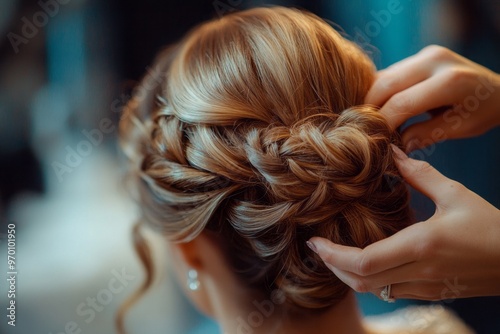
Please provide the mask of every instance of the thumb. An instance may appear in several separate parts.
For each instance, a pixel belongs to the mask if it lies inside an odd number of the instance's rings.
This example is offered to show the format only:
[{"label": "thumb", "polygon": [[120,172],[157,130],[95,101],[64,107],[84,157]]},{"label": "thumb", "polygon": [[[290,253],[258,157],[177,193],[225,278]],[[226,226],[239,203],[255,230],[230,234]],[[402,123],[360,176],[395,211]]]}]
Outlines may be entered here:
[{"label": "thumb", "polygon": [[393,150],[396,156],[395,162],[402,176],[408,184],[431,199],[436,205],[441,204],[447,200],[446,196],[447,192],[446,189],[454,186],[456,182],[444,176],[427,162],[409,158],[406,154],[397,147],[391,144]]}]

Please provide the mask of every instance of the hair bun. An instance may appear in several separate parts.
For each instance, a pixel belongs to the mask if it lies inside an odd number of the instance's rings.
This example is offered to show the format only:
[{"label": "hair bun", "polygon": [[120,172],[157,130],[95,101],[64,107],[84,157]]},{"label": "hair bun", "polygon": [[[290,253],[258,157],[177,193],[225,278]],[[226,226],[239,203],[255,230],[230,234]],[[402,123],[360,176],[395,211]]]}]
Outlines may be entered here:
[{"label": "hair bun", "polygon": [[[339,202],[349,202],[370,196],[379,186],[390,156],[390,145],[393,135],[381,114],[373,107],[363,105],[347,109],[340,114],[328,113],[316,114],[301,120],[291,127],[277,126],[251,130],[247,135],[245,149],[250,163],[254,169],[265,181],[277,201],[293,201],[307,200],[317,192],[324,193],[324,187],[330,188],[328,200]],[[324,206],[323,201],[319,201],[316,206]]]}]

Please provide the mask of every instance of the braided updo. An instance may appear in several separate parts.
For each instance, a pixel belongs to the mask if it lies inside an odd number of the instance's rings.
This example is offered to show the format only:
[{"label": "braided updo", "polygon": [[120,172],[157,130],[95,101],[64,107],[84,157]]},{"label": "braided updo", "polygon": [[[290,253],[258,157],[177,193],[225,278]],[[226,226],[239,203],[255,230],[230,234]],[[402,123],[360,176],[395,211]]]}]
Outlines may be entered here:
[{"label": "braided updo", "polygon": [[396,169],[390,143],[399,144],[399,139],[376,109],[362,102],[374,78],[374,65],[358,47],[342,37],[320,18],[308,13],[280,7],[254,9],[232,14],[196,27],[180,42],[161,54],[146,81],[161,82],[154,87],[138,90],[127,106],[120,125],[122,143],[137,176],[138,194],[145,221],[158,228],[172,241],[185,242],[204,232],[216,235],[229,263],[245,283],[268,294],[275,289],[281,291],[291,309],[322,310],[345,298],[348,288],[322,264],[308,265],[304,259],[314,257],[304,242],[313,236],[321,236],[340,244],[363,247],[388,236],[408,225],[411,219],[407,190]]}]

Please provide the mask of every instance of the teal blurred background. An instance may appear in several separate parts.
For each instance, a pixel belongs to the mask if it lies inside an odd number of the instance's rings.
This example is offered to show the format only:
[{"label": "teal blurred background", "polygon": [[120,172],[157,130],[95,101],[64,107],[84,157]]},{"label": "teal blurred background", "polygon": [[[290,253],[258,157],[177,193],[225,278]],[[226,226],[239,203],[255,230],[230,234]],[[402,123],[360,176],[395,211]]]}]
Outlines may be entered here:
[{"label": "teal blurred background", "polygon": [[[113,316],[118,306],[140,283],[143,272],[131,248],[130,229],[137,214],[122,184],[124,162],[116,143],[117,125],[121,108],[130,96],[133,87],[148,69],[156,53],[164,46],[177,40],[196,23],[234,11],[266,4],[277,4],[307,9],[328,20],[366,50],[380,69],[411,55],[430,44],[443,45],[495,71],[500,73],[500,0],[426,0],[274,1],[228,0],[205,1],[59,0],[0,0],[0,141],[0,224],[1,251],[5,255],[7,223],[16,223],[18,252],[17,308],[17,327],[7,326],[4,314],[0,326],[1,333],[60,333],[75,323],[84,333],[113,333]],[[164,264],[157,285],[129,314],[126,321],[131,333],[217,333],[217,325],[197,313],[183,297],[171,276],[164,244],[158,236],[151,235],[159,263]],[[458,180],[496,206],[500,208],[500,128],[478,138],[444,142],[423,157],[448,177]],[[473,298],[440,302],[454,310],[479,333],[500,333],[500,298]],[[408,301],[387,304],[370,295],[359,295],[360,306],[365,315],[384,313],[412,302]],[[434,209],[432,202],[418,194],[413,194],[413,205],[420,219],[431,216]],[[110,280],[123,269],[130,277],[119,293],[108,294]],[[91,318],[87,300],[100,297],[107,302]],[[4,311],[7,304],[4,285],[0,285],[0,306]],[[7,272],[6,261],[0,260],[0,272]]]}]

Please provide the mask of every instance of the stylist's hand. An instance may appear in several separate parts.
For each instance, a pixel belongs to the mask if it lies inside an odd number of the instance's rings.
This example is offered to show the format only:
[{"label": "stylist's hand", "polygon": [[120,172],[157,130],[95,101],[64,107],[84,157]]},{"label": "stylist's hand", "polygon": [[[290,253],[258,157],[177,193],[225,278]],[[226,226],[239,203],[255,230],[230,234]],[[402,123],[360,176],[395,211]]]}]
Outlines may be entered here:
[{"label": "stylist's hand", "polygon": [[470,137],[482,134],[495,127],[500,125],[500,75],[461,56],[443,47],[437,46],[428,46],[418,53],[387,68],[378,72],[376,79],[365,100],[366,103],[381,106],[381,111],[394,129],[413,116],[429,111],[432,117],[428,120],[411,126],[403,132],[403,141],[408,151],[428,146],[435,142],[444,140]]},{"label": "stylist's hand", "polygon": [[315,237],[310,240],[325,263],[341,280],[358,292],[371,292],[378,295],[385,285],[392,284],[392,297],[431,300],[435,300],[492,295],[500,295],[500,211],[483,199],[459,183],[445,177],[426,162],[410,159],[400,150],[393,147],[396,154],[398,167],[405,180],[412,186],[432,199],[436,205],[436,212],[429,220],[412,225],[390,237],[370,245],[363,249],[338,245],[322,238]]}]

